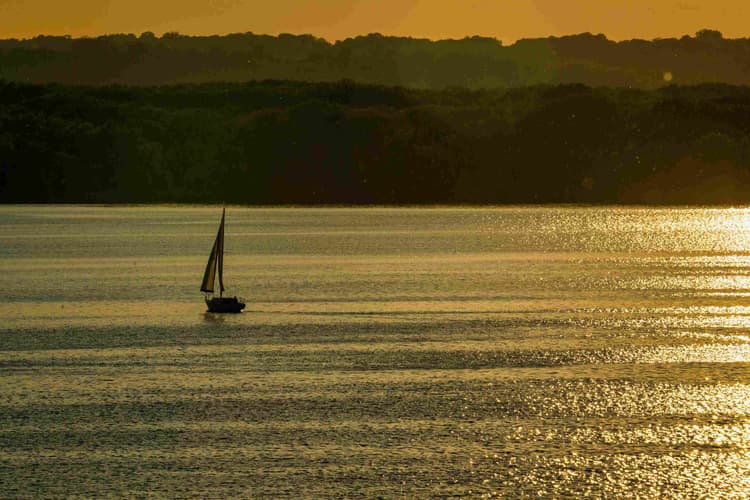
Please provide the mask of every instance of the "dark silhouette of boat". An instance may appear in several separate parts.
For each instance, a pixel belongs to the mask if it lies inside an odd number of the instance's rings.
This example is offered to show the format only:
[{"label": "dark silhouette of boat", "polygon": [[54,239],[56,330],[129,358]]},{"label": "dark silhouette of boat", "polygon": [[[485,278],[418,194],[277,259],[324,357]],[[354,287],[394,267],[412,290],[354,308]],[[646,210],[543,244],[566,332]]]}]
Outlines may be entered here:
[{"label": "dark silhouette of boat", "polygon": [[[221,221],[215,241],[207,263],[201,286],[201,291],[205,293],[205,301],[209,312],[220,313],[239,313],[246,307],[243,299],[235,297],[223,297],[223,293],[225,289],[223,282],[223,263],[224,241],[225,209],[223,209]],[[219,297],[213,297],[217,275],[219,284]]]}]

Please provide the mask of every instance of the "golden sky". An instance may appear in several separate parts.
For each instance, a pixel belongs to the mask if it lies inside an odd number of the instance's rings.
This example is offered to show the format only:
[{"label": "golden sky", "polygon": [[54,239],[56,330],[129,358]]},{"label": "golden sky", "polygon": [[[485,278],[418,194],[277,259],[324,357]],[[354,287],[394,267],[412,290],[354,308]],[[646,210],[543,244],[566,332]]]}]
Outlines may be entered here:
[{"label": "golden sky", "polygon": [[508,44],[519,38],[571,34],[583,32],[603,33],[612,39],[676,37],[706,28],[720,30],[728,39],[750,36],[750,1],[746,0],[313,0],[0,0],[0,38],[25,38],[43,34],[97,35],[107,33],[129,33],[178,31],[187,34],[223,34],[232,32],[277,33],[310,33],[332,41],[362,34],[377,32],[387,35],[415,36],[436,39],[479,35],[495,37]]}]

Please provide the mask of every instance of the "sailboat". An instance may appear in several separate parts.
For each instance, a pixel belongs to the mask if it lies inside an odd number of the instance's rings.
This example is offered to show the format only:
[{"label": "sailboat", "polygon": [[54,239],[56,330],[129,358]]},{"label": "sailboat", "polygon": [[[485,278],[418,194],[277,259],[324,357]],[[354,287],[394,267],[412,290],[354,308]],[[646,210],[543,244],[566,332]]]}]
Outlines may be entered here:
[{"label": "sailboat", "polygon": [[[203,279],[201,285],[201,291],[205,293],[204,297],[209,312],[222,313],[240,313],[245,307],[245,303],[236,297],[223,297],[223,293],[225,289],[223,282],[223,263],[224,241],[225,209],[223,209],[221,220],[216,238],[207,263]],[[215,289],[215,284],[217,276],[219,284],[219,297],[213,296]]]}]

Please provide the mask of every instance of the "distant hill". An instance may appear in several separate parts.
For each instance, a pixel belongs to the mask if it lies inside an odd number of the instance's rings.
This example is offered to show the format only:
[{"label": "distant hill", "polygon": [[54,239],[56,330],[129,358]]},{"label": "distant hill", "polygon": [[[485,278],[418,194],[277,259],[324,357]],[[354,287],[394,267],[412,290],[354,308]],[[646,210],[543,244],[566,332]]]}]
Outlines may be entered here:
[{"label": "distant hill", "polygon": [[331,43],[309,35],[282,35],[275,37],[248,33],[219,36],[186,36],[171,32],[157,38],[153,33],[108,35],[95,38],[78,38],[43,36],[27,40],[0,40],[0,79],[36,83],[156,85],[225,81],[230,82],[272,79],[319,82],[347,79],[361,83],[428,89],[441,89],[453,86],[473,89],[519,87],[542,84],[581,83],[592,86],[610,86],[652,89],[671,83],[686,85],[715,82],[743,85],[750,84],[750,39],[724,39],[719,31],[703,30],[695,35],[674,39],[611,41],[602,35],[582,34],[573,36],[521,40],[506,48],[496,39],[475,37],[458,40],[433,41],[422,39],[390,37],[373,34]]},{"label": "distant hill", "polygon": [[721,85],[671,86],[656,90],[593,88],[578,84],[475,91],[454,88],[438,91],[355,84],[349,81],[322,83],[275,81],[150,87],[38,85],[0,82],[0,202],[218,202],[258,204],[591,203],[750,203],[750,87]]}]

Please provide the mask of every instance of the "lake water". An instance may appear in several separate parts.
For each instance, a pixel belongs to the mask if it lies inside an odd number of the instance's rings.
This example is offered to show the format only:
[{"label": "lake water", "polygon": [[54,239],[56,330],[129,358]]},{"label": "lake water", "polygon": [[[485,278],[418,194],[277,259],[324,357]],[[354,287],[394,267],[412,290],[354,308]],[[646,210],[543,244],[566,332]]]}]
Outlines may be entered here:
[{"label": "lake water", "polygon": [[243,315],[206,315],[199,284],[221,215],[218,207],[139,207],[1,206],[0,213],[0,467],[0,496],[330,497],[533,496],[749,496],[750,485],[750,209],[552,208],[227,208],[225,279],[229,292],[248,299]]}]

